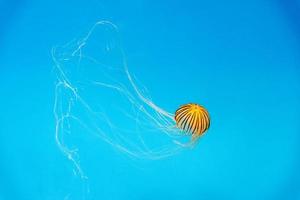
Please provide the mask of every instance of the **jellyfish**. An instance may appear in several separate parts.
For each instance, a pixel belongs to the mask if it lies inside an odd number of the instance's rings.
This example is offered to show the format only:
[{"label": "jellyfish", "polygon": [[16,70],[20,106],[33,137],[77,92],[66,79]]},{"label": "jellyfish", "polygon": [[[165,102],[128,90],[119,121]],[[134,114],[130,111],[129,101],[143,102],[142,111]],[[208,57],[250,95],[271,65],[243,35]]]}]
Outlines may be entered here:
[{"label": "jellyfish", "polygon": [[175,112],[175,119],[177,127],[188,134],[192,134],[192,142],[193,142],[205,133],[208,129],[210,125],[210,119],[208,111],[202,106],[194,103],[191,103],[183,105]]},{"label": "jellyfish", "polygon": [[[51,53],[54,64],[55,80],[53,113],[55,121],[55,141],[59,149],[70,162],[74,175],[78,177],[83,189],[82,194],[86,195],[90,192],[89,183],[89,178],[81,166],[81,155],[85,156],[84,161],[89,163],[88,159],[95,156],[86,156],[85,152],[102,155],[101,147],[108,145],[116,152],[123,154],[134,161],[143,160],[157,160],[172,156],[189,147],[193,147],[195,143],[207,130],[210,124],[209,114],[205,108],[195,103],[191,103],[180,106],[175,113],[165,110],[157,101],[152,98],[147,88],[132,74],[127,65],[126,55],[121,44],[118,27],[108,21],[99,21],[82,37],[71,41],[61,46],[57,46],[52,49]],[[87,141],[91,141],[91,145],[84,145]],[[65,199],[70,198],[68,193]],[[89,161],[94,164],[93,160]]]}]

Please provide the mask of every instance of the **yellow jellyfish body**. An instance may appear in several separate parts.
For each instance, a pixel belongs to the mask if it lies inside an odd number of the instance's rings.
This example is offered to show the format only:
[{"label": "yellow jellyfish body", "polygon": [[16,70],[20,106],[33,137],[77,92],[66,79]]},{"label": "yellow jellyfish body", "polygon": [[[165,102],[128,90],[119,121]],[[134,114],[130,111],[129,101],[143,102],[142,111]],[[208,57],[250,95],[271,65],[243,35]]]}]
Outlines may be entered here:
[{"label": "yellow jellyfish body", "polygon": [[192,134],[192,140],[194,140],[198,138],[202,135],[203,135],[205,131],[209,128],[210,124],[210,119],[208,111],[202,106],[199,105],[194,103],[190,103],[188,104],[183,105],[176,111],[175,115],[175,119],[177,127],[187,133]]}]

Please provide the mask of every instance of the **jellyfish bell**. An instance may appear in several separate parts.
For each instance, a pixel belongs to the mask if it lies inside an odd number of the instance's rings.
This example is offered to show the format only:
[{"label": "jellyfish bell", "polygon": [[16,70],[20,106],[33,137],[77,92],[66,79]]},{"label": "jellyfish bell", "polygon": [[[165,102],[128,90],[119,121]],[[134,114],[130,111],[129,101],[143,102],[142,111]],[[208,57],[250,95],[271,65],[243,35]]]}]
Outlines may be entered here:
[{"label": "jellyfish bell", "polygon": [[176,110],[174,118],[175,118],[176,123],[177,127],[187,134],[191,134],[192,136],[192,141],[194,142],[195,141],[207,131],[210,125],[210,119],[208,111],[202,106],[198,104],[192,103],[191,103],[180,106],[180,108]]}]

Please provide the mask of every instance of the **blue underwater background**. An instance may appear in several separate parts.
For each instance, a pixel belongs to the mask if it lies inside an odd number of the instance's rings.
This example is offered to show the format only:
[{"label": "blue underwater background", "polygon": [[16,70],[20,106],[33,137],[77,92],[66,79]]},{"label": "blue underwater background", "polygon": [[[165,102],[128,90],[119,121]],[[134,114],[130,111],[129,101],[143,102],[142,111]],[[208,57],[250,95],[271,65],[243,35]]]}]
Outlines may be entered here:
[{"label": "blue underwater background", "polygon": [[[241,1],[234,0],[192,1],[165,0],[161,1],[133,0],[128,1],[112,0],[68,1],[0,0],[0,200],[104,199],[121,200],[158,200],[162,199],[215,200],[300,200],[300,19],[300,0],[263,0]],[[72,173],[72,165],[59,149],[55,140],[55,121],[53,113],[55,78],[51,50],[53,46],[63,44],[86,33],[98,20],[106,20],[115,24],[118,28],[130,71],[147,88],[154,102],[170,112],[174,112],[180,104],[194,102],[204,105],[209,111],[211,118],[211,127],[195,148],[184,150],[167,158],[156,160],[134,160],[117,152],[106,144],[89,138],[83,141],[75,141],[86,150],[80,156],[82,167],[89,179],[88,184]]]}]

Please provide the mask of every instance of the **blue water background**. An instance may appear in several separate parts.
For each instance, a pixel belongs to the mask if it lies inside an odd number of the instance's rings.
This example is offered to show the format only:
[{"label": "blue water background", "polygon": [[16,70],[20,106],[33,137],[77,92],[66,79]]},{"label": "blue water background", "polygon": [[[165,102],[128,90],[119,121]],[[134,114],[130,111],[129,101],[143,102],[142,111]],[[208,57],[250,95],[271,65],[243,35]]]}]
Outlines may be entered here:
[{"label": "blue water background", "polygon": [[60,152],[54,139],[55,124],[53,113],[54,91],[54,81],[53,64],[50,51],[53,46],[65,43],[84,34],[99,20],[109,20],[118,26],[130,70],[149,90],[154,101],[162,107],[173,112],[183,103],[196,102],[205,105],[210,112],[212,120],[210,130],[194,149],[185,151],[167,159],[138,163],[118,154],[107,145],[95,143],[86,145],[94,154],[87,159],[83,156],[83,167],[89,176],[90,194],[83,194],[69,199],[98,199],[155,200],[162,199],[217,200],[221,199],[230,200],[295,200],[300,199],[300,96],[300,2],[295,0],[211,1],[134,1],[95,1],[43,1],[1,0],[0,8],[0,200],[20,200],[63,199],[71,193],[82,190],[82,185],[72,173],[69,162]]}]

